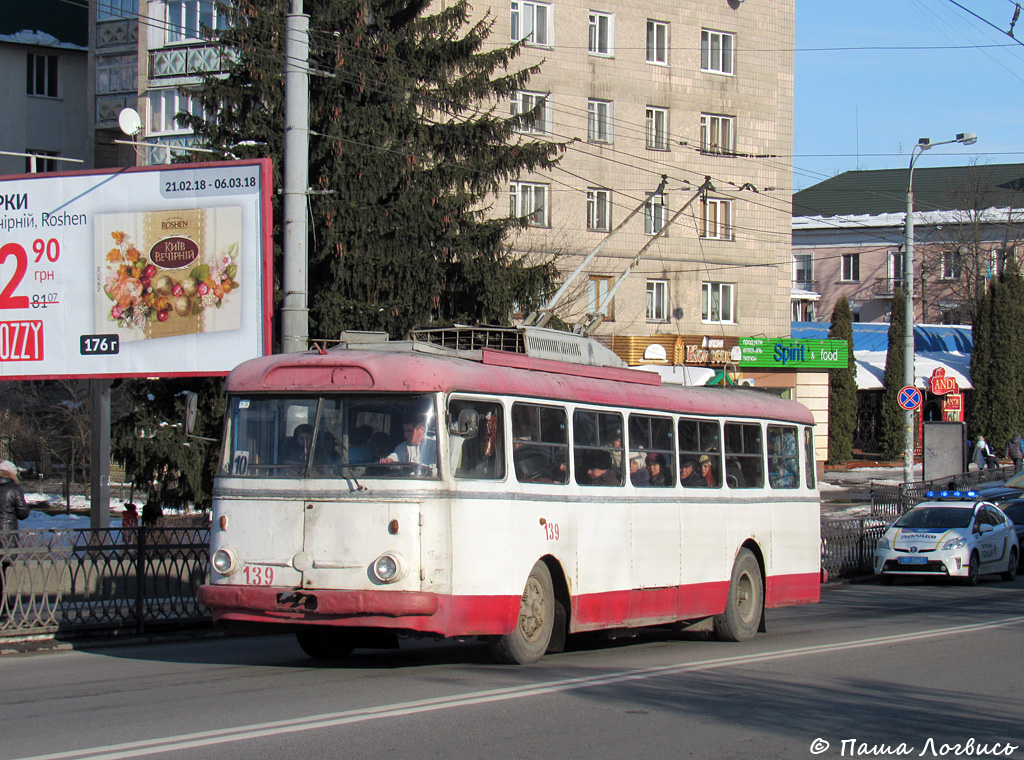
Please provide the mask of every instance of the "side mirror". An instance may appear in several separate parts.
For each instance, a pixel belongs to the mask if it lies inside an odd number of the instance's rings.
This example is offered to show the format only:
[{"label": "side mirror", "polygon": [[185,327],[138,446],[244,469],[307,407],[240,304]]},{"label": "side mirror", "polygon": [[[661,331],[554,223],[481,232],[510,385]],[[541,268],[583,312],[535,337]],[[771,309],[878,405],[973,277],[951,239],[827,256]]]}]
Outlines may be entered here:
[{"label": "side mirror", "polygon": [[474,438],[477,434],[479,430],[479,413],[474,409],[465,408],[460,411],[457,419],[449,419],[449,433],[466,438]]},{"label": "side mirror", "polygon": [[979,533],[983,535],[994,530],[994,526],[990,524],[983,524],[979,526]]}]

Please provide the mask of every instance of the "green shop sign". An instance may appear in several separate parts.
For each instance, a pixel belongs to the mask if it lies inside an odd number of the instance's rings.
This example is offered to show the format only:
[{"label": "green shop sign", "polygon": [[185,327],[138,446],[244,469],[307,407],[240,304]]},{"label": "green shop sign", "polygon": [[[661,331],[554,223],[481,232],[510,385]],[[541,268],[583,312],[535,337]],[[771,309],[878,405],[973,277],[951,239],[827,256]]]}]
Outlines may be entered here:
[{"label": "green shop sign", "polygon": [[781,369],[839,369],[848,367],[848,349],[846,340],[810,339],[802,340],[787,338],[772,339],[768,338],[738,338],[738,346],[740,354],[739,365],[743,367],[769,367]]}]

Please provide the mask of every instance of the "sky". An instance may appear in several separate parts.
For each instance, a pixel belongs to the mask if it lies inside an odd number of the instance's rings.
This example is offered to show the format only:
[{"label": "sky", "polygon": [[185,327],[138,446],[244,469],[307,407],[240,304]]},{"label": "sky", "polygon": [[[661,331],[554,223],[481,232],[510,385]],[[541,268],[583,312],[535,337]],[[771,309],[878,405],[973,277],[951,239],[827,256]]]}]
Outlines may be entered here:
[{"label": "sky", "polygon": [[1007,35],[1017,4],[1012,0],[796,0],[794,190],[803,189],[844,171],[908,168],[911,148],[924,136],[935,142],[951,139],[963,132],[976,132],[979,141],[970,147],[957,144],[932,148],[916,162],[917,167],[1024,162],[1024,11],[1014,30],[1019,42]]}]

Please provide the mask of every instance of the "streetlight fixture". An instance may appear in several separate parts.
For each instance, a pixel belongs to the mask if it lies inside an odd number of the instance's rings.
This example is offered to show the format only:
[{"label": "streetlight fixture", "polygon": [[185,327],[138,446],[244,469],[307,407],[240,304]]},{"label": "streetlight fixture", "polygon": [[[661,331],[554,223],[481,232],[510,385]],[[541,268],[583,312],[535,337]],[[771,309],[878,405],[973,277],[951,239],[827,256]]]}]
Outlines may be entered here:
[{"label": "streetlight fixture", "polygon": [[[917,387],[914,368],[914,324],[915,314],[913,302],[914,283],[913,275],[914,227],[913,183],[913,173],[917,159],[927,150],[937,146],[955,143],[971,145],[977,142],[977,134],[969,133],[958,133],[954,139],[935,142],[926,137],[920,139],[912,149],[909,170],[905,232],[904,261],[905,292],[906,296],[905,311],[905,332],[904,385],[910,387]],[[914,449],[914,411],[907,409],[904,414],[905,433],[904,438],[904,483],[908,488],[913,481]]]}]

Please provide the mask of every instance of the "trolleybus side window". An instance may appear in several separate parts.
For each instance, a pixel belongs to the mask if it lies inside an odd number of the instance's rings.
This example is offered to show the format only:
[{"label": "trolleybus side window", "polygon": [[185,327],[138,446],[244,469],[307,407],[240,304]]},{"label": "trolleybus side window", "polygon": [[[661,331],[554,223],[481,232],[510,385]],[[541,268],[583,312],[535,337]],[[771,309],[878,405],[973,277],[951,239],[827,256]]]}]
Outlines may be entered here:
[{"label": "trolleybus side window", "polygon": [[769,483],[772,488],[799,488],[800,475],[798,457],[797,429],[793,427],[776,425],[768,425],[767,429],[768,441],[768,459]]},{"label": "trolleybus side window", "polygon": [[566,411],[562,407],[548,406],[518,402],[512,405],[513,464],[517,480],[521,482],[537,482],[563,484],[568,483],[568,443]]},{"label": "trolleybus side window", "polygon": [[623,423],[621,414],[591,410],[576,410],[573,417],[573,439],[575,474],[576,482],[581,485],[623,485]]},{"label": "trolleybus side window", "polygon": [[816,485],[816,469],[813,433],[812,428],[804,428],[805,458],[805,470],[806,486],[813,489]]},{"label": "trolleybus side window", "polygon": [[764,451],[760,425],[755,423],[732,423],[728,422],[724,424],[725,436],[725,472],[727,485],[733,488],[762,488],[764,484]]},{"label": "trolleybus side window", "polygon": [[629,462],[630,480],[635,486],[670,487],[675,484],[675,451],[672,419],[668,417],[659,417],[636,414],[630,414],[629,419]]},{"label": "trolleybus side window", "polygon": [[678,433],[680,464],[680,483],[685,487],[722,487],[722,450],[719,423],[714,421],[680,418],[678,425]]},{"label": "trolleybus side window", "polygon": [[505,474],[503,409],[499,403],[472,399],[452,399],[449,404],[449,458],[451,470],[457,479],[504,479]]}]

